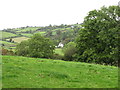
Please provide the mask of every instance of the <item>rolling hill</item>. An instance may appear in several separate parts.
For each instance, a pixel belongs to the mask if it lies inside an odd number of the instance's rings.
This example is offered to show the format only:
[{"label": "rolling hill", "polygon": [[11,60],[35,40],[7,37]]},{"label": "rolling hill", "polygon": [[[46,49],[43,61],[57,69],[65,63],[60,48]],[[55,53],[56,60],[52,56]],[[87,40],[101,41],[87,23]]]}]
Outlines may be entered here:
[{"label": "rolling hill", "polygon": [[3,88],[117,88],[118,86],[118,68],[114,66],[107,66],[94,64],[90,64],[78,62],[74,62],[58,60],[47,59],[39,58],[32,58],[17,56],[2,56],[3,60],[2,59],[3,63],[2,67],[3,71],[2,76]]},{"label": "rolling hill", "polygon": [[[29,26],[17,28],[9,29],[5,29],[0,32],[2,36],[1,38],[0,36],[0,40],[1,44],[0,45],[3,45],[4,43],[4,48],[10,49],[9,48],[13,47],[13,44],[12,46],[8,45],[5,44],[8,42],[12,43],[11,42],[14,44],[15,47],[16,43],[20,43],[21,41],[26,40],[32,36],[37,33],[39,33],[44,36],[49,38],[52,39],[55,45],[58,45],[59,42],[63,42],[65,44],[71,41],[73,41],[78,32],[78,30],[79,30],[81,26],[80,24],[66,25],[60,24],[62,25],[56,26],[58,25],[51,26],[51,25],[43,27],[31,27]],[[12,41],[9,40],[12,39]],[[3,41],[5,42],[2,42]]]}]

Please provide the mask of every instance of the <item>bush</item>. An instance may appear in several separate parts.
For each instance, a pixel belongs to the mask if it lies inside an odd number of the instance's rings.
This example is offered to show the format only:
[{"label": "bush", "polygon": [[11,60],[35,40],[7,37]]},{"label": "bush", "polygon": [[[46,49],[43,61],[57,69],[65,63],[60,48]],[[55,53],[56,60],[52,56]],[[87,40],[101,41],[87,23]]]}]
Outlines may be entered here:
[{"label": "bush", "polygon": [[2,50],[0,50],[1,51],[1,55],[15,55],[14,52],[6,49],[2,48]]},{"label": "bush", "polygon": [[73,42],[69,42],[68,45],[67,43],[63,49],[64,55],[64,60],[69,61],[73,61],[74,59],[74,55],[76,52],[76,44]]},{"label": "bush", "polygon": [[52,59],[54,59],[63,60],[65,58],[61,55],[57,54],[53,54]]}]

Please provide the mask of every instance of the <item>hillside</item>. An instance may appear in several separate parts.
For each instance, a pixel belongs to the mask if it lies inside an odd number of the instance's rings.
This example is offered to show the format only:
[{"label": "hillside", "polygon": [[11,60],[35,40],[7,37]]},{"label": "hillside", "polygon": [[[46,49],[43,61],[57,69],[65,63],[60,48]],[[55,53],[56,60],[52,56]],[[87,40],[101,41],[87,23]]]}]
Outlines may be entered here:
[{"label": "hillside", "polygon": [[[0,45],[4,46],[4,48],[10,49],[15,48],[16,44],[16,43],[20,43],[21,41],[26,40],[32,36],[37,33],[39,33],[44,36],[50,38],[52,41],[53,39],[54,44],[57,45],[61,42],[65,44],[69,42],[74,40],[76,35],[77,35],[78,31],[79,30],[81,26],[80,24],[66,25],[60,24],[62,25],[56,26],[58,25],[51,26],[51,25],[43,27],[35,27],[37,26],[33,27],[29,26],[17,28],[7,29],[5,29],[1,31],[0,32],[2,34],[2,38],[1,36],[0,39],[1,44]],[[8,44],[10,45],[6,44],[8,43],[11,42],[12,44],[13,45]],[[11,39],[12,41],[9,40]],[[5,42],[2,42],[3,41]]]},{"label": "hillside", "polygon": [[73,62],[57,60],[48,59],[38,58],[30,58],[18,56],[2,56],[3,60],[3,72],[2,74],[3,88],[114,88],[118,87],[118,68],[113,66],[107,66],[94,64],[90,64],[78,62]]}]

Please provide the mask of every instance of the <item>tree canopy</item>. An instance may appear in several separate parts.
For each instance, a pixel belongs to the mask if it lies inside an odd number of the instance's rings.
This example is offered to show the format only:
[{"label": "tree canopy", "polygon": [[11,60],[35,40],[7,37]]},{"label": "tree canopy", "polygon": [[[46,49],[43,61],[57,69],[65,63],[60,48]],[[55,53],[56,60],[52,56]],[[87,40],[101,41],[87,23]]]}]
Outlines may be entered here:
[{"label": "tree canopy", "polygon": [[118,62],[118,48],[119,42],[118,44],[118,39],[120,39],[118,36],[120,29],[120,7],[118,6],[110,6],[107,8],[108,7],[103,7],[99,10],[94,10],[89,12],[88,15],[89,16],[86,16],[82,25],[82,29],[80,29],[79,34],[79,35],[76,41],[78,50],[77,53],[78,62],[79,61],[88,62],[103,63],[107,64],[116,65]]}]

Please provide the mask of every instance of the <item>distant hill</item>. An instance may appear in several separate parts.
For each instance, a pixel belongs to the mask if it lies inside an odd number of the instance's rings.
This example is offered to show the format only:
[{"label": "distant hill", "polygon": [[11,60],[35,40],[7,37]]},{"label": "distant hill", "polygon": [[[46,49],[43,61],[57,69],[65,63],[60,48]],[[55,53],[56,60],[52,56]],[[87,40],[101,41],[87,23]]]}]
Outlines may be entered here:
[{"label": "distant hill", "polygon": [[[79,24],[65,25],[62,24],[58,26],[56,25],[53,26],[51,25],[43,27],[31,27],[29,26],[18,28],[9,29],[5,29],[1,31],[0,32],[2,34],[2,38],[1,36],[0,39],[1,45],[2,45],[6,48],[14,48],[12,47],[16,45],[16,43],[20,43],[21,41],[26,40],[32,36],[33,35],[37,33],[41,33],[40,34],[53,40],[54,44],[57,45],[61,42],[64,44],[65,44],[71,41],[74,41],[75,38],[78,33],[79,29],[81,28],[81,24]],[[9,43],[9,42],[13,44],[11,46],[6,44]]]}]

